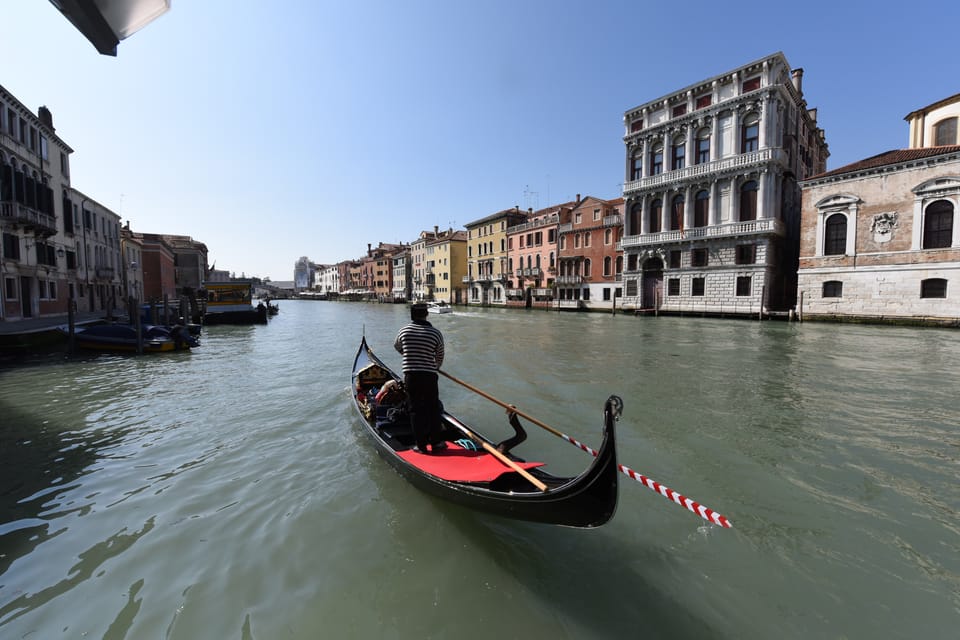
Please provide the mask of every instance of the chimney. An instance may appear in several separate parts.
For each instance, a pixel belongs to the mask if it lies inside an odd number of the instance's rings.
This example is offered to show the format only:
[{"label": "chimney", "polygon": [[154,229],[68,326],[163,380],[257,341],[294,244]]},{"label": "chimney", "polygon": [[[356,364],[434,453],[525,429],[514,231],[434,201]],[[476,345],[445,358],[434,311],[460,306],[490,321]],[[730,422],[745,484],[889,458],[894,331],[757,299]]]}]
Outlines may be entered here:
[{"label": "chimney", "polygon": [[530,207],[528,209],[528,214],[532,214],[533,213],[533,209],[534,208]]},{"label": "chimney", "polygon": [[802,84],[803,68],[798,68],[793,70],[791,74],[792,80],[793,85],[797,92],[802,95]]},{"label": "chimney", "polygon": [[438,233],[439,233],[438,229],[438,225],[435,225],[434,228],[434,234],[435,238],[438,237]]},{"label": "chimney", "polygon": [[49,109],[45,106],[41,106],[38,110],[38,117],[41,123],[47,127],[52,131],[55,131],[52,121],[52,114]]},{"label": "chimney", "polygon": [[576,196],[576,203],[580,204],[579,203],[581,199],[581,194],[577,193]]}]

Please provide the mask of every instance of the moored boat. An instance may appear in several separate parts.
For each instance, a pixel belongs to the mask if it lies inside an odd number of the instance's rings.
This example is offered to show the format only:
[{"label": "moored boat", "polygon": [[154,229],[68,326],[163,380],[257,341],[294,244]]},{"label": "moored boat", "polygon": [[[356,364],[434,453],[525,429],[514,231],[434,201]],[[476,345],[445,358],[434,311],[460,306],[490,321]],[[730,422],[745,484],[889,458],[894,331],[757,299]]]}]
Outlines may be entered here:
[{"label": "moored boat", "polygon": [[472,509],[515,519],[574,527],[595,527],[606,523],[615,513],[618,496],[618,469],[616,457],[614,424],[622,409],[622,400],[612,395],[605,403],[602,444],[590,467],[575,477],[555,476],[544,470],[545,463],[525,460],[510,453],[510,448],[526,437],[515,414],[509,419],[517,435],[497,445],[445,411],[441,415],[447,448],[429,454],[415,451],[412,430],[405,412],[403,398],[382,393],[385,387],[397,386],[401,379],[370,350],[364,337],[356,354],[351,383],[352,397],[365,429],[381,456],[414,485],[425,492]]},{"label": "moored boat", "polygon": [[[123,324],[100,324],[76,330],[74,338],[76,347],[89,350],[117,352],[138,352],[137,330],[134,326]],[[184,327],[176,327],[169,329],[159,326],[149,325],[141,328],[141,339],[143,353],[150,353],[188,350],[199,345],[199,341]]]}]

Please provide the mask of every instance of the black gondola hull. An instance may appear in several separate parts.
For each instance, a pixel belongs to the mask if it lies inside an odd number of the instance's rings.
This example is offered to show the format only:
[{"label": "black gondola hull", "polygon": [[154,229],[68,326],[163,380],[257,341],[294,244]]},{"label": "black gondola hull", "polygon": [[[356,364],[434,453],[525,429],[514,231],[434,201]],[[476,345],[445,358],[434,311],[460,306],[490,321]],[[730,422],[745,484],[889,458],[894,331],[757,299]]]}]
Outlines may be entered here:
[{"label": "black gondola hull", "polygon": [[[363,339],[355,361],[351,388],[354,402],[366,432],[371,438],[379,454],[417,488],[429,494],[467,508],[514,519],[574,527],[597,527],[609,521],[615,513],[618,495],[618,471],[616,457],[613,397],[607,401],[604,411],[603,442],[591,466],[578,476],[569,478],[553,476],[539,468],[529,469],[530,474],[547,485],[547,491],[541,491],[514,472],[506,473],[507,479],[490,482],[456,482],[437,477],[415,466],[399,455],[403,448],[385,436],[370,416],[365,414],[357,393],[357,373],[368,363],[378,364],[396,379],[400,379],[371,352]],[[444,413],[445,428],[456,430],[460,421]],[[473,431],[475,438],[494,444]],[[519,458],[508,456],[521,463]]]}]

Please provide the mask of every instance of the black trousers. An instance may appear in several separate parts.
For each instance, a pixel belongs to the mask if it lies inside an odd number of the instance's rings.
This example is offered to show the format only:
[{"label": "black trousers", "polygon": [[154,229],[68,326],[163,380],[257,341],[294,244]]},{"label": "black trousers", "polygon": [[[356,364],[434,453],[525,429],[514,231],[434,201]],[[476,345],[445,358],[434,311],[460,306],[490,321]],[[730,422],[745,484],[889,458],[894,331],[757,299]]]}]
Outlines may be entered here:
[{"label": "black trousers", "polygon": [[426,446],[440,440],[441,427],[438,385],[438,374],[429,372],[409,372],[404,374],[404,381],[409,403],[409,412],[416,445],[426,451]]}]

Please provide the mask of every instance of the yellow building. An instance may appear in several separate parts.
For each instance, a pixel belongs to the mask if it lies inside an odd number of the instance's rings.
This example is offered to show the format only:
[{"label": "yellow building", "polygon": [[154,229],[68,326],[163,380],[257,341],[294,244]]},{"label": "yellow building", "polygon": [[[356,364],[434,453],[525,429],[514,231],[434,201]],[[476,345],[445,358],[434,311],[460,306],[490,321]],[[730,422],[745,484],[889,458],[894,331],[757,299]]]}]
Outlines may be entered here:
[{"label": "yellow building", "polygon": [[455,231],[451,230],[437,233],[437,239],[427,242],[425,248],[425,278],[432,288],[433,299],[451,304],[462,304],[466,298],[466,292],[463,286],[463,278],[467,270],[467,233],[463,231]]},{"label": "yellow building", "polygon": [[471,304],[488,305],[492,304],[505,305],[507,289],[510,277],[507,246],[507,228],[525,222],[528,214],[516,207],[498,212],[465,225],[467,230],[467,272],[461,280],[467,287],[466,303]]}]

